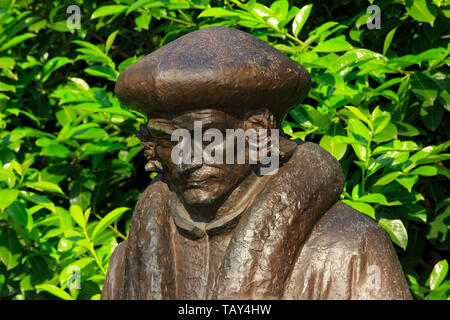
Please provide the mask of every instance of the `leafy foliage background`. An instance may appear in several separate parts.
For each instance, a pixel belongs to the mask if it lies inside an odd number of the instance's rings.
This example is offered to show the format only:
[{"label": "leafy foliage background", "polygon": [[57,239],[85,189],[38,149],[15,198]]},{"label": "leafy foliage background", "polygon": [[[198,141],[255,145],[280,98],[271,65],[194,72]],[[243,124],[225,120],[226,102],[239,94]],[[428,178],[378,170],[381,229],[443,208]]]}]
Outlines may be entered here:
[{"label": "leafy foliage background", "polygon": [[[450,130],[449,61],[449,3],[443,0],[321,1],[279,1],[139,0],[20,1],[0,0],[0,299],[99,299],[111,252],[127,236],[132,210],[139,196],[152,178],[143,170],[146,163],[139,140],[133,135],[145,117],[120,105],[113,92],[116,79],[121,70],[157,48],[191,31],[208,26],[217,25],[239,28],[263,39],[306,67],[312,76],[312,89],[304,104],[297,106],[283,121],[283,130],[294,139],[306,139],[319,143],[341,162],[346,178],[342,200],[375,220],[387,231],[397,250],[412,293],[416,299],[450,299],[448,268],[450,210],[448,154]],[[381,10],[381,29],[369,29],[366,24],[370,15],[366,8],[375,3]],[[80,12],[80,28],[72,30],[67,25],[76,22],[72,5],[78,5]]]}]

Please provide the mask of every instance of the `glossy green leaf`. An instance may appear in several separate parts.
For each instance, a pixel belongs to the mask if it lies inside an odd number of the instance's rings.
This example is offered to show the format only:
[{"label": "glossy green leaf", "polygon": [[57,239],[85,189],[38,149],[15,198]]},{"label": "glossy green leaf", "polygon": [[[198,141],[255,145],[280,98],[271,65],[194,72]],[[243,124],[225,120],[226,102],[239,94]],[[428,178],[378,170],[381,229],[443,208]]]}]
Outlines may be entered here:
[{"label": "glossy green leaf", "polygon": [[207,17],[229,17],[234,16],[238,17],[241,13],[239,11],[233,10],[229,10],[222,8],[208,8],[201,12],[198,18]]},{"label": "glossy green leaf", "polygon": [[109,54],[108,53],[118,33],[118,30],[115,31],[109,35],[106,41],[105,46],[105,54]]},{"label": "glossy green leaf", "polygon": [[392,241],[404,250],[406,251],[407,246],[408,242],[408,234],[406,229],[403,223],[400,219],[392,219],[382,218],[378,220],[378,222],[386,231],[389,235]]},{"label": "glossy green leaf", "polygon": [[[385,82],[373,90],[376,92],[381,92],[387,89],[404,81],[402,78],[394,78]],[[379,107],[378,108],[379,110]]]},{"label": "glossy green leaf", "polygon": [[84,227],[85,227],[87,222],[86,221],[81,208],[79,205],[71,205],[69,210],[71,216],[79,226]]},{"label": "glossy green leaf", "polygon": [[417,72],[413,75],[411,83],[412,87],[412,91],[418,99],[423,100],[423,107],[432,106],[438,95],[440,89],[434,81],[430,77],[425,74]]},{"label": "glossy green leaf", "polygon": [[300,11],[295,17],[292,24],[292,33],[297,37],[304,25],[308,19],[313,5],[309,4],[310,5],[306,5],[300,9]]},{"label": "glossy green leaf", "polygon": [[402,205],[413,204],[417,202],[418,201],[420,201],[424,200],[424,196],[420,193],[413,190],[409,192],[403,189],[396,189],[395,191],[385,192],[385,195],[389,202],[389,205],[393,206]]},{"label": "glossy green leaf", "polygon": [[116,74],[111,68],[103,66],[98,65],[96,66],[92,66],[85,69],[84,70],[86,73],[94,76],[101,77],[114,82],[118,79]]},{"label": "glossy green leaf", "polygon": [[22,247],[18,240],[16,233],[12,229],[5,227],[0,226],[0,259],[6,268],[6,270],[10,270],[14,268],[20,264],[22,255]]},{"label": "glossy green leaf", "polygon": [[431,0],[406,0],[406,10],[414,19],[418,21],[430,23],[432,27],[435,19],[437,15],[437,11],[433,4]]},{"label": "glossy green leaf", "polygon": [[53,202],[48,198],[42,195],[41,195],[34,193],[29,192],[22,190],[20,193],[21,197],[22,197],[28,201],[39,205],[53,212],[55,212],[56,208]]},{"label": "glossy green leaf", "polygon": [[437,174],[437,170],[435,167],[431,166],[422,166],[415,169],[410,173],[413,174],[425,176],[433,176]]},{"label": "glossy green leaf", "polygon": [[[63,269],[59,275],[59,283],[62,288],[64,288],[68,286],[68,282],[70,278],[72,278],[75,274],[75,272],[82,272],[84,268],[88,266],[91,263],[95,261],[93,257],[86,257],[88,258],[83,258],[72,263]],[[75,278],[72,283],[74,285],[76,281]]]},{"label": "glossy green leaf", "polygon": [[419,179],[418,175],[412,174],[410,175],[404,176],[400,176],[395,179],[395,180],[408,190],[410,192],[411,192],[412,188],[417,182]]},{"label": "glossy green leaf", "polygon": [[413,55],[406,55],[396,58],[390,59],[387,61],[388,65],[398,69],[405,69],[410,66],[415,65],[420,65],[422,61],[419,56]]},{"label": "glossy green leaf", "polygon": [[[383,57],[381,54],[365,49],[361,49],[357,49],[351,50],[342,55],[334,61],[335,62],[328,66],[331,71],[335,72],[339,72],[343,70],[352,66],[373,60],[380,61],[380,62],[384,61]],[[377,69],[381,67],[381,65],[377,65]]]},{"label": "glossy green leaf", "polygon": [[372,203],[385,204],[387,201],[386,197],[383,194],[379,193],[371,193],[373,194],[368,194],[361,197],[359,197],[358,201]]},{"label": "glossy green leaf", "polygon": [[289,4],[288,0],[276,0],[278,1],[274,1],[270,6],[270,9],[274,14],[277,19],[277,20],[281,21],[287,18],[287,17],[289,10]]},{"label": "glossy green leaf", "polygon": [[3,189],[1,190],[0,191],[0,211],[4,212],[3,211],[16,200],[19,194],[19,191],[15,189]]},{"label": "glossy green leaf", "polygon": [[42,284],[36,286],[36,289],[46,291],[59,298],[65,300],[74,300],[71,295],[70,295],[66,292],[60,288],[54,285],[50,284]]},{"label": "glossy green leaf", "polygon": [[419,149],[418,145],[413,141],[405,141],[395,140],[386,143],[375,148],[371,155],[375,155],[392,151],[415,151]]},{"label": "glossy green leaf", "polygon": [[[378,117],[373,121],[374,133],[376,135],[382,132],[387,127],[389,123],[391,118],[389,114],[385,116],[380,116]],[[393,136],[392,134],[391,136]],[[392,131],[392,128],[391,129]]]},{"label": "glossy green leaf", "polygon": [[436,215],[434,219],[430,223],[430,228],[426,238],[432,242],[435,247],[441,248],[445,248],[445,244],[449,242],[449,233],[450,229],[447,221],[450,219],[450,206],[447,206],[441,213]]},{"label": "glossy green leaf", "polygon": [[397,171],[395,172],[391,172],[382,176],[375,182],[373,186],[383,186],[392,182],[393,181],[403,173]]},{"label": "glossy green leaf", "polygon": [[421,108],[420,113],[423,122],[427,129],[431,131],[436,131],[441,123],[443,119],[444,114],[444,110],[440,104],[434,103],[432,106],[426,107]]},{"label": "glossy green leaf", "polygon": [[421,150],[412,155],[410,159],[413,163],[419,164],[419,160],[420,161],[436,154],[442,151],[447,149],[450,145],[450,141],[441,144],[437,146],[427,146],[425,147]]},{"label": "glossy green leaf", "polygon": [[352,47],[347,41],[338,39],[331,39],[325,41],[314,48],[315,53],[316,52],[338,52],[347,51],[352,49]]},{"label": "glossy green leaf", "polygon": [[124,207],[120,208],[118,208],[112,211],[105,216],[100,221],[96,226],[92,234],[92,238],[95,239],[96,236],[104,230],[110,225],[115,222],[118,221],[123,214],[124,213],[131,209]]},{"label": "glossy green leaf", "polygon": [[161,1],[149,0],[139,0],[137,1],[133,1],[133,2],[128,8],[126,12],[127,16],[130,12],[132,12],[141,8],[149,6],[149,4],[157,2],[156,3],[160,2]]},{"label": "glossy green leaf", "polygon": [[9,57],[0,57],[0,68],[10,68],[10,69],[14,67],[15,65],[15,60],[13,58]]},{"label": "glossy green leaf", "polygon": [[334,137],[327,135],[323,135],[319,143],[321,147],[322,147],[329,152],[338,160],[339,160],[344,156],[347,149],[347,145],[346,144],[338,143],[335,142]]},{"label": "glossy green leaf", "polygon": [[393,39],[397,28],[393,28],[387,35],[384,41],[383,51],[383,55],[385,55],[392,42]]},{"label": "glossy green leaf", "polygon": [[50,157],[65,158],[69,158],[72,154],[72,153],[69,148],[61,144],[57,143],[52,143],[43,147],[41,151],[41,155],[47,156]]},{"label": "glossy green leaf", "polygon": [[31,231],[31,229],[33,224],[33,220],[32,217],[26,208],[20,201],[16,201],[8,207],[6,211],[8,212],[10,216],[15,222]]},{"label": "glossy green leaf", "polygon": [[344,89],[344,82],[341,76],[335,73],[329,72],[318,75],[318,78],[320,81],[325,83],[329,85],[340,89]]},{"label": "glossy green leaf", "polygon": [[25,184],[26,187],[36,190],[56,193],[61,195],[65,195],[61,188],[57,185],[53,183],[45,181],[38,181],[34,182],[29,182]]},{"label": "glossy green leaf", "polygon": [[310,127],[314,125],[319,127],[319,129],[325,132],[329,129],[332,124],[332,122],[329,114],[325,115],[321,113],[311,106],[307,105],[302,105],[290,111],[290,114],[297,123]]},{"label": "glossy green leaf", "polygon": [[360,120],[370,125],[370,121],[367,116],[362,113],[359,109],[351,106],[347,106],[346,109],[347,109],[356,117]]},{"label": "glossy green leaf", "polygon": [[427,297],[425,298],[428,300],[448,300],[448,298],[450,294],[450,281],[446,281],[437,288],[431,291]]},{"label": "glossy green leaf", "polygon": [[366,25],[368,20],[371,15],[372,14],[365,12],[367,13],[362,14],[356,21],[355,24],[358,30],[362,25]]},{"label": "glossy green leaf", "polygon": [[66,57],[57,57],[50,59],[44,66],[42,70],[42,77],[41,82],[46,82],[53,72],[67,64],[72,63],[72,62],[73,61]]},{"label": "glossy green leaf", "polygon": [[280,28],[284,28],[300,11],[299,7],[293,6],[288,10],[288,13],[285,19],[281,20],[279,26]]},{"label": "glossy green leaf", "polygon": [[398,95],[395,92],[391,90],[385,90],[381,92],[378,94],[390,100],[397,102],[397,103],[400,102]]},{"label": "glossy green leaf", "polygon": [[361,202],[357,202],[344,199],[344,200],[341,201],[343,202],[357,210],[372,218],[373,219],[375,219],[375,211],[371,205],[367,203]]},{"label": "glossy green leaf", "polygon": [[271,9],[264,5],[259,3],[254,3],[251,7],[250,13],[259,20],[262,20],[266,22],[273,28],[277,29],[279,22],[275,17],[274,13]]},{"label": "glossy green leaf", "polygon": [[397,139],[397,128],[392,122],[388,122],[381,131],[379,129],[375,135],[374,134],[373,141],[380,143],[381,142],[391,141],[389,140]]},{"label": "glossy green leaf", "polygon": [[355,139],[363,144],[367,144],[371,139],[371,135],[369,130],[360,120],[352,118],[348,122],[348,129],[351,134]]},{"label": "glossy green leaf", "polygon": [[431,273],[430,278],[430,289],[433,290],[439,287],[439,286],[445,278],[448,272],[449,267],[446,259],[444,259],[435,264]]},{"label": "glossy green leaf", "polygon": [[25,33],[15,37],[3,44],[0,48],[0,52],[4,51],[17,45],[22,43],[28,39],[35,37],[36,35],[32,33]]},{"label": "glossy green leaf", "polygon": [[433,62],[433,65],[438,63],[442,61],[449,53],[447,49],[440,47],[442,48],[433,48],[425,51],[419,54],[418,57],[423,61]]},{"label": "glossy green leaf", "polygon": [[116,14],[126,11],[128,7],[123,5],[107,5],[99,8],[94,11],[91,17],[91,19],[96,19],[100,17]]},{"label": "glossy green leaf", "polygon": [[394,206],[392,206],[389,208],[391,212],[393,212],[395,215],[404,217],[406,219],[411,221],[415,221],[423,224],[427,223],[428,218],[426,209],[419,203],[411,203],[413,204],[409,204]]},{"label": "glossy green leaf", "polygon": [[143,29],[147,30],[149,29],[149,25],[151,21],[153,15],[143,12],[135,19],[135,22],[138,28],[136,29],[139,31],[141,31]]},{"label": "glossy green leaf", "polygon": [[397,122],[395,123],[398,131],[398,135],[412,137],[416,136],[420,134],[420,132],[416,127],[411,125],[411,124],[401,122],[403,123],[401,123]]}]

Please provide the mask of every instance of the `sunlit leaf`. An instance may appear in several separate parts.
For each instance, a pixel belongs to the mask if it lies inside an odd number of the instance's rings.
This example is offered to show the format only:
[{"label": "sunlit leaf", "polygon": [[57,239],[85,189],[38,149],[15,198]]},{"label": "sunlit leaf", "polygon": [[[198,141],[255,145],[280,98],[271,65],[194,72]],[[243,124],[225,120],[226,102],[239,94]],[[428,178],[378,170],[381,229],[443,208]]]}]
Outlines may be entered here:
[{"label": "sunlit leaf", "polygon": [[104,230],[110,225],[120,219],[120,217],[127,211],[131,209],[127,208],[123,207],[124,208],[118,208],[112,211],[105,216],[100,221],[96,226],[92,234],[92,238],[95,239],[96,236]]},{"label": "sunlit leaf", "polygon": [[123,5],[107,5],[99,8],[94,11],[91,17],[91,19],[96,19],[100,17],[116,14],[126,11],[128,7]]},{"label": "sunlit leaf", "polygon": [[300,9],[299,13],[296,15],[292,24],[292,33],[297,37],[306,22],[307,21],[311,11],[313,4],[308,4],[310,5],[306,5]]},{"label": "sunlit leaf", "polygon": [[70,208],[70,214],[77,224],[82,227],[85,227],[87,223],[83,214],[83,212],[80,206],[76,205],[71,205]]},{"label": "sunlit leaf", "polygon": [[36,289],[41,290],[47,291],[55,296],[60,298],[64,300],[74,300],[71,295],[70,295],[66,292],[60,288],[54,285],[50,284],[42,284],[36,286]]},{"label": "sunlit leaf", "polygon": [[439,261],[433,268],[432,272],[430,276],[430,289],[433,290],[437,288],[442,282],[445,278],[448,272],[449,267],[446,259]]},{"label": "sunlit leaf", "polygon": [[0,211],[3,211],[16,200],[19,194],[19,191],[15,189],[4,189],[0,190]]}]

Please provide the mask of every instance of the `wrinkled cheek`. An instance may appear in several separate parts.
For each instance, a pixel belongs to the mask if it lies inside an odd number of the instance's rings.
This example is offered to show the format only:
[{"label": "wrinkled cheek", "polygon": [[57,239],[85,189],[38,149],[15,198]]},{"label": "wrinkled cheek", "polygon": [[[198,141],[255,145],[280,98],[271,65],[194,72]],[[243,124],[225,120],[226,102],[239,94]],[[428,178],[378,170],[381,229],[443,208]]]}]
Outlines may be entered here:
[{"label": "wrinkled cheek", "polygon": [[179,187],[181,186],[181,181],[178,174],[175,166],[171,158],[172,147],[157,147],[156,150],[158,156],[167,170],[170,177],[175,184]]},{"label": "wrinkled cheek", "polygon": [[156,149],[157,154],[160,160],[169,168],[174,168],[173,163],[171,158],[171,154],[172,148],[162,147],[158,146]]}]

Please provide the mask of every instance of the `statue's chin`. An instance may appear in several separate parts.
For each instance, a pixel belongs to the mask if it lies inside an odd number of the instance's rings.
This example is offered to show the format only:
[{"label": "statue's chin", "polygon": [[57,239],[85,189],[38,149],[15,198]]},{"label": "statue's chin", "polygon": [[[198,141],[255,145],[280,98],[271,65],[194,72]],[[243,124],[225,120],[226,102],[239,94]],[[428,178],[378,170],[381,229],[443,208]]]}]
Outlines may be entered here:
[{"label": "statue's chin", "polygon": [[208,206],[215,205],[220,199],[223,193],[211,191],[206,191],[199,188],[195,188],[187,190],[183,193],[183,198],[186,204],[193,207],[200,206]]}]

